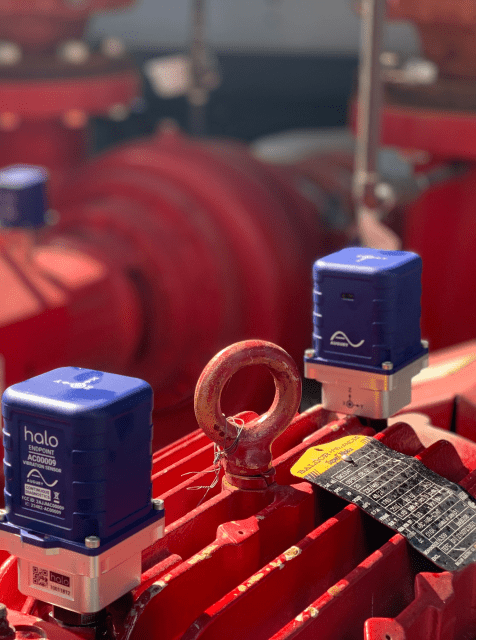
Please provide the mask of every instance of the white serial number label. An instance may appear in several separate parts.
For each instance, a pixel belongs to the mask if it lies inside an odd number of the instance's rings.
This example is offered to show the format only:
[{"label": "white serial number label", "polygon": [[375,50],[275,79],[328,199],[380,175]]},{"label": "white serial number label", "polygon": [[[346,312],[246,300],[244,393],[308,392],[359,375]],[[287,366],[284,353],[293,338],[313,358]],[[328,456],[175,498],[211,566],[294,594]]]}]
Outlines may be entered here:
[{"label": "white serial number label", "polygon": [[71,576],[43,567],[31,563],[30,586],[35,588],[54,593],[69,600],[73,599],[73,588]]}]

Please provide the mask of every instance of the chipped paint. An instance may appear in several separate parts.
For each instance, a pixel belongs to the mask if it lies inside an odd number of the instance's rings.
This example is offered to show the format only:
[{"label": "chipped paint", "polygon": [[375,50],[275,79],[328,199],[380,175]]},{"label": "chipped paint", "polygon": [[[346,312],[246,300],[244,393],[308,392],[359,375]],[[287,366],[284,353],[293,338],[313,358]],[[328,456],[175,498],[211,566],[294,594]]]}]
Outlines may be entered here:
[{"label": "chipped paint", "polygon": [[265,574],[261,573],[257,573],[250,578],[249,579],[246,583],[247,587],[249,587],[258,582],[263,578]]},{"label": "chipped paint", "polygon": [[300,552],[302,552],[300,548],[296,546],[292,546],[283,554],[285,557],[286,561],[289,561],[302,553]]},{"label": "chipped paint", "polygon": [[272,569],[276,568],[283,569],[284,565],[285,566],[281,559],[279,558],[278,558],[273,561],[269,563],[268,567]]},{"label": "chipped paint", "polygon": [[340,592],[344,589],[346,585],[344,584],[339,584],[331,587],[327,590],[327,593],[334,597],[340,594]]},{"label": "chipped paint", "polygon": [[192,565],[209,558],[214,550],[219,547],[215,543],[207,547],[197,554],[188,560],[188,564]]},{"label": "chipped paint", "polygon": [[249,588],[261,580],[267,575],[267,570],[265,573],[261,572],[255,574],[249,578],[246,582],[242,584],[237,587],[237,592],[243,593],[244,592]]},{"label": "chipped paint", "polygon": [[335,424],[328,425],[331,430],[335,432],[339,430],[341,425],[337,423],[333,423]]},{"label": "chipped paint", "polygon": [[304,622],[309,619],[318,617],[319,611],[319,610],[312,606],[309,606],[297,616],[295,618],[296,621],[300,622]]}]

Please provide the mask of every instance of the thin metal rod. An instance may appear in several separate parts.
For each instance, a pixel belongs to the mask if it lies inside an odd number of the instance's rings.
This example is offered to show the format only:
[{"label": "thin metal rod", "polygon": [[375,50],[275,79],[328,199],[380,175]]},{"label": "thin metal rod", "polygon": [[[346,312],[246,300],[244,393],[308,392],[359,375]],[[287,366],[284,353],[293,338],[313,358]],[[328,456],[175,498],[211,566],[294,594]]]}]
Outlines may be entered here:
[{"label": "thin metal rod", "polygon": [[191,85],[188,92],[189,112],[189,124],[190,132],[194,135],[201,136],[206,134],[206,106],[208,99],[208,90],[205,86],[203,79],[205,72],[206,57],[205,40],[205,0],[192,0],[191,11],[192,9],[191,40],[190,52],[191,60]]},{"label": "thin metal rod", "polygon": [[354,188],[354,194],[357,204],[357,218],[361,207],[375,208],[377,204],[374,192],[375,185],[378,180],[377,171],[377,159],[381,122],[381,115],[383,98],[380,57],[383,47],[383,28],[386,0],[362,0],[361,21],[362,26],[360,59],[357,140],[355,156]]}]

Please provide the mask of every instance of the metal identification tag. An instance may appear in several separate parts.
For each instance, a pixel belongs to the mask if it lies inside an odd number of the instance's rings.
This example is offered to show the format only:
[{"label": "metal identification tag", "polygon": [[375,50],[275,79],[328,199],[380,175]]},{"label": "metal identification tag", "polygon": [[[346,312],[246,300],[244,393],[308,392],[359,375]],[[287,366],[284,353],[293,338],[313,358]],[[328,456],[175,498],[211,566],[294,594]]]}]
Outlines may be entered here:
[{"label": "metal identification tag", "polygon": [[460,569],[475,561],[475,523],[476,505],[472,497],[460,486],[443,478],[426,467],[417,459],[392,450],[374,438],[366,436],[352,435],[309,449],[290,470],[293,475],[311,482],[348,501],[357,505],[372,517],[405,536],[413,547],[442,569],[450,571]]}]

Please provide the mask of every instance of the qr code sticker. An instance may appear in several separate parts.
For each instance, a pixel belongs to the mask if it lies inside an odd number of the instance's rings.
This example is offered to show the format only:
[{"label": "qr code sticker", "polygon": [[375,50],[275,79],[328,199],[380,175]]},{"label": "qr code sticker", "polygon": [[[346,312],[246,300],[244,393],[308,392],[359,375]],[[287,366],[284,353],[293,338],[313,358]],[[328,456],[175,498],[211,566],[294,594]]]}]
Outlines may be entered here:
[{"label": "qr code sticker", "polygon": [[44,587],[48,587],[48,570],[44,569],[34,566],[32,566],[33,572],[33,584],[39,586]]}]

